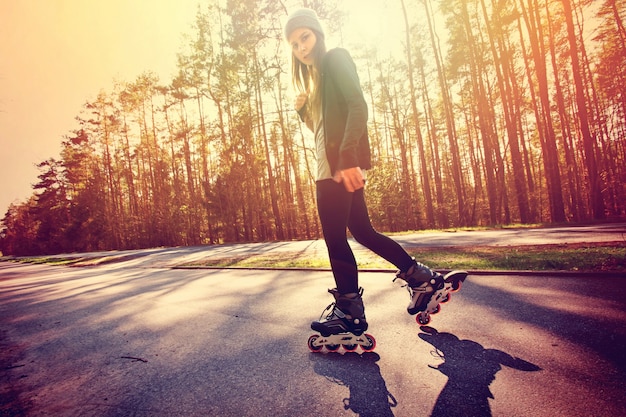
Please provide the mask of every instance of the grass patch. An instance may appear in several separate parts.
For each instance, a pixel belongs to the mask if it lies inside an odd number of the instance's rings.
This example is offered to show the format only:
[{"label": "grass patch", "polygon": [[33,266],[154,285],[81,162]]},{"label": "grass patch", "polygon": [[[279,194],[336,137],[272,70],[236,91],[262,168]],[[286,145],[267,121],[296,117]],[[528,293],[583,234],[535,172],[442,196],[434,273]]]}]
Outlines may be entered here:
[{"label": "grass patch", "polygon": [[14,258],[6,257],[2,259],[8,261],[25,263],[36,264],[43,264],[57,266],[65,266],[74,264],[80,261],[80,258],[75,258],[67,257],[69,258],[61,257],[56,257],[52,256],[48,257],[43,256],[41,257],[24,257]]},{"label": "grass patch", "polygon": [[410,234],[445,233],[453,233],[461,231],[484,231],[495,230],[518,229],[536,229],[544,227],[544,225],[539,223],[533,224],[525,224],[514,224],[491,226],[472,226],[452,227],[444,229],[425,229],[396,232],[385,232],[385,235],[392,236],[400,236]]},{"label": "grass patch", "polygon": [[322,269],[331,268],[328,259],[317,258],[312,256],[310,257],[294,257],[294,255],[289,253],[282,253],[275,255],[254,255],[243,257],[237,257],[221,258],[215,259],[211,258],[184,264],[178,266],[201,267],[211,267],[226,268],[230,267],[243,268],[289,268]]},{"label": "grass patch", "polygon": [[[434,248],[414,247],[407,248],[408,252],[421,262],[435,269],[449,270],[454,269],[477,270],[522,270],[545,271],[555,270],[572,271],[626,271],[626,242],[615,242],[613,243],[594,243],[559,245],[488,247],[438,247]],[[288,253],[273,254],[236,258],[208,259],[184,265],[197,267],[208,266],[212,267],[273,268],[330,268],[327,258]],[[355,255],[361,269],[395,269],[392,265],[371,252],[366,250],[356,250]]]},{"label": "grass patch", "polygon": [[52,256],[30,257],[18,257],[14,258],[10,257],[4,257],[0,258],[0,261],[8,261],[35,264],[43,264],[55,266],[76,266],[78,267],[93,266],[115,263],[126,261],[136,258],[139,255],[114,255],[110,256],[95,256],[91,257],[87,256],[78,256],[74,257],[70,256]]},{"label": "grass patch", "polygon": [[437,269],[503,270],[522,270],[545,271],[555,270],[572,271],[626,271],[626,243],[622,242],[615,243],[553,245],[502,247],[456,247],[417,249],[410,252],[417,258]]},{"label": "grass patch", "polygon": [[[626,272],[626,241],[613,242],[541,245],[537,246],[488,246],[466,247],[406,247],[407,251],[419,261],[437,270],[463,269],[468,270],[492,270],[511,271],[515,270],[546,271]],[[203,259],[177,266],[198,268],[205,267],[227,268],[231,267],[246,268],[282,268],[329,269],[330,265],[324,250],[323,254],[295,252],[281,252],[273,254],[251,254],[244,257],[216,258],[209,256]],[[6,260],[37,264],[73,266],[93,266],[132,260],[141,254],[92,257],[58,257],[52,256],[13,258],[1,258]],[[354,251],[360,269],[380,269],[395,270],[394,266],[371,252],[360,248]]]}]

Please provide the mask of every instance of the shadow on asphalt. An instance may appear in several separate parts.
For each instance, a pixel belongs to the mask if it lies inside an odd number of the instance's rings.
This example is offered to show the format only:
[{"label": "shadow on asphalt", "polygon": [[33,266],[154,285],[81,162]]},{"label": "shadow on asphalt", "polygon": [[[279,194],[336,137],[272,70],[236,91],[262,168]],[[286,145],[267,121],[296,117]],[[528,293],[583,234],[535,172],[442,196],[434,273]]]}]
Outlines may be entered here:
[{"label": "shadow on asphalt", "polygon": [[532,372],[542,370],[538,366],[495,349],[486,349],[477,342],[470,340],[461,340],[453,334],[445,332],[441,333],[432,327],[422,326],[419,337],[434,347],[432,355],[444,361],[437,366],[428,365],[448,377],[448,381],[436,401],[431,417],[469,416],[480,417],[492,417],[489,400],[494,398],[489,387],[503,366],[522,371]]},{"label": "shadow on asphalt", "polygon": [[539,327],[566,339],[577,345],[591,349],[612,362],[614,366],[622,375],[626,375],[626,358],[623,353],[626,346],[626,324],[621,313],[624,298],[626,298],[626,281],[618,278],[608,278],[569,279],[565,277],[547,277],[540,279],[529,280],[527,287],[522,284],[516,293],[494,280],[490,281],[474,282],[471,289],[465,289],[464,296],[470,298],[477,304],[488,305],[499,312],[500,316]]},{"label": "shadow on asphalt", "polygon": [[360,417],[390,417],[394,416],[391,409],[397,405],[397,400],[387,388],[386,383],[381,374],[379,366],[376,362],[380,359],[379,355],[373,352],[367,352],[360,354],[354,352],[343,354],[332,352],[327,354],[311,353],[310,358],[314,365],[314,371],[318,374],[339,385],[349,388],[350,397],[343,399],[344,410],[351,410]]},{"label": "shadow on asphalt", "polygon": [[[419,337],[434,347],[432,354],[443,362],[437,366],[430,366],[448,377],[448,381],[438,397],[430,417],[470,416],[479,417],[492,417],[489,400],[494,398],[489,387],[503,366],[526,372],[535,372],[543,370],[538,366],[497,349],[486,349],[476,341],[462,340],[453,334],[444,332],[440,333],[435,328],[422,326]],[[394,415],[392,410],[398,403],[393,394],[389,392],[378,365],[380,356],[374,352],[341,354],[332,352],[327,354],[311,353],[309,357],[317,374],[323,376],[333,383],[349,388],[350,397],[343,400],[344,409],[353,411],[360,417],[389,417]]]}]

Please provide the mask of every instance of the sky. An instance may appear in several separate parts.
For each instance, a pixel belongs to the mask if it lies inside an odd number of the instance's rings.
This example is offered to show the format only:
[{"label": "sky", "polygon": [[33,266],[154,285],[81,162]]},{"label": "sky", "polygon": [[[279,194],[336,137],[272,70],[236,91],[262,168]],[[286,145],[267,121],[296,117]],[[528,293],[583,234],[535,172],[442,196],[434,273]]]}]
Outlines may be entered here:
[{"label": "sky", "polygon": [[[150,71],[156,73],[163,82],[171,80],[176,72],[176,56],[184,44],[184,35],[193,33],[193,24],[199,0],[0,0],[0,219],[4,217],[10,203],[24,203],[33,193],[32,185],[37,183],[40,172],[36,167],[38,163],[53,158],[58,159],[62,140],[79,126],[75,120],[85,102],[95,99],[100,90],[111,93],[115,80],[132,82],[143,72]],[[346,31],[361,43],[376,39],[377,31],[395,29],[403,25],[383,20],[380,13],[386,2],[382,0],[344,0],[344,6],[351,11],[349,22],[353,30]]]},{"label": "sky", "polygon": [[59,159],[61,141],[77,127],[75,120],[85,102],[95,98],[100,90],[111,91],[115,80],[132,81],[144,71],[153,71],[163,80],[171,79],[175,71],[177,54],[181,49],[184,34],[190,34],[197,8],[197,0],[0,0],[0,220],[10,204],[23,202],[33,194],[32,184],[36,183],[39,172],[35,165],[52,157]]}]

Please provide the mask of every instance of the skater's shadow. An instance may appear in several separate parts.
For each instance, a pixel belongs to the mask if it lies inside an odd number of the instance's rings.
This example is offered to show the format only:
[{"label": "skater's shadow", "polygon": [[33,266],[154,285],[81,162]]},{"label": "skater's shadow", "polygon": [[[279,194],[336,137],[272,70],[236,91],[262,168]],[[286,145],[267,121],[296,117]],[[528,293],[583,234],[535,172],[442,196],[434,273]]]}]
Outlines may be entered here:
[{"label": "skater's shadow", "polygon": [[495,379],[496,373],[506,366],[517,370],[530,372],[542,370],[538,366],[495,349],[486,349],[478,343],[470,340],[461,340],[455,335],[448,333],[440,333],[433,328],[422,325],[419,337],[435,347],[433,355],[444,361],[437,366],[429,365],[448,377],[448,381],[439,396],[434,407],[431,417],[467,416],[488,417],[492,415],[488,400],[495,398],[488,387]]},{"label": "skater's shadow", "polygon": [[367,352],[362,354],[350,353],[341,354],[337,353],[322,354],[312,353],[310,357],[314,364],[314,371],[335,383],[349,388],[349,398],[343,398],[343,408],[351,411],[362,417],[384,417],[393,416],[391,408],[397,406],[397,401],[387,388],[379,367],[376,362],[380,359],[379,355],[373,352]]}]

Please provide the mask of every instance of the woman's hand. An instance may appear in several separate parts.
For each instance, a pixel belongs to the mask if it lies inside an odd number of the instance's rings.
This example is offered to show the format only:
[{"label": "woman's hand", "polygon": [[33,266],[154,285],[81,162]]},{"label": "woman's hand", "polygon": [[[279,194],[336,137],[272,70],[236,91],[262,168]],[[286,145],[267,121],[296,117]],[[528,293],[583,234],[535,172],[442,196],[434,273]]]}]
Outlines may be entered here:
[{"label": "woman's hand", "polygon": [[339,183],[343,182],[344,186],[348,192],[353,192],[362,188],[363,188],[365,183],[362,171],[359,167],[353,167],[343,170],[338,170],[335,174],[333,178],[335,182]]},{"label": "woman's hand", "polygon": [[295,100],[294,107],[296,111],[300,111],[305,104],[308,99],[308,93],[304,92],[306,93],[301,93],[297,96]]}]

